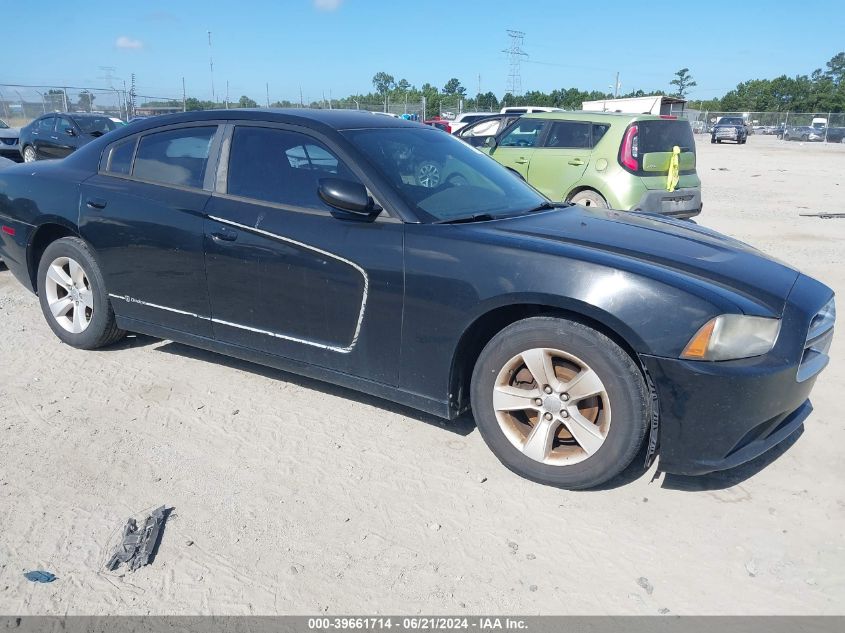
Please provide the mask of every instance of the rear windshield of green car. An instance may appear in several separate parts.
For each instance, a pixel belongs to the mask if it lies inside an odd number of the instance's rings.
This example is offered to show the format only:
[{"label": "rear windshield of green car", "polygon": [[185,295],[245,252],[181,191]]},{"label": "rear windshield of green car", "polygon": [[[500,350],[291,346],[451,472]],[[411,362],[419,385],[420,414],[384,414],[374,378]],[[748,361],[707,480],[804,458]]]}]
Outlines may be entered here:
[{"label": "rear windshield of green car", "polygon": [[684,120],[650,120],[638,122],[638,138],[639,151],[641,155],[656,152],[671,152],[676,145],[680,147],[682,151],[694,151],[695,147],[694,139],[691,127],[688,121]]}]

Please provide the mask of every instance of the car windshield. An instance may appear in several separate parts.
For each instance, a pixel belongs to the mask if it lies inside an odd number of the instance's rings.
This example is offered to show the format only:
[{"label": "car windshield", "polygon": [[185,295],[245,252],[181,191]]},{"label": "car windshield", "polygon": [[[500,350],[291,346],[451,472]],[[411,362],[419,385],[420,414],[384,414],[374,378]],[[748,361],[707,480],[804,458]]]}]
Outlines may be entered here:
[{"label": "car windshield", "polygon": [[0,129],[7,129],[10,127],[2,120],[0,120]]},{"label": "car windshield", "polygon": [[743,125],[743,120],[740,118],[730,118],[724,117],[719,122],[720,125]]},{"label": "car windshield", "polygon": [[88,116],[84,117],[74,117],[74,120],[83,133],[97,135],[101,135],[117,128],[118,124],[110,117],[104,116],[97,116],[91,117]]},{"label": "car windshield", "polygon": [[376,169],[391,182],[405,202],[412,207],[421,219],[431,222],[444,221],[471,216],[498,218],[524,214],[543,206],[547,200],[514,174],[478,150],[449,135],[437,131],[417,128],[381,128],[377,129],[348,130],[343,133]]}]

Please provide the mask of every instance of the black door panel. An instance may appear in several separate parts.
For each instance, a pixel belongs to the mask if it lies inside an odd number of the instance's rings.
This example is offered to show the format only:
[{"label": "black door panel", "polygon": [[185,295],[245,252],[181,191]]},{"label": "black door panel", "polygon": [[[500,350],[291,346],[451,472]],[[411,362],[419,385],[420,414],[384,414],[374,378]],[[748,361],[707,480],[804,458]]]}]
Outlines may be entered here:
[{"label": "black door panel", "polygon": [[[81,188],[80,223],[82,237],[92,244],[98,256],[115,312],[121,316],[139,319],[194,334],[211,337],[210,309],[204,268],[202,211],[209,197],[209,192],[183,190],[97,174],[84,183]],[[96,208],[104,202],[108,203],[102,208]]]}]

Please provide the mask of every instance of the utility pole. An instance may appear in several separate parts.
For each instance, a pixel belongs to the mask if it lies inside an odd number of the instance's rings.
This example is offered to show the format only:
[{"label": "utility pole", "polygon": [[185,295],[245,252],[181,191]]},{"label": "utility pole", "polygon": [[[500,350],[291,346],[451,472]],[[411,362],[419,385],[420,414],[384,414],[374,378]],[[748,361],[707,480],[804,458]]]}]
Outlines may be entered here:
[{"label": "utility pole", "polygon": [[212,45],[211,32],[209,29],[207,32],[208,37],[209,57],[211,84],[212,102],[216,104],[216,99],[215,94],[213,62],[212,49]]},{"label": "utility pole", "polygon": [[186,78],[182,77],[182,94],[183,108],[183,112],[187,112],[186,105],[186,96],[185,79]]},{"label": "utility pole", "polygon": [[129,107],[131,114],[134,118],[135,110],[136,81],[135,73],[131,73],[131,77],[130,90]]},{"label": "utility pole", "polygon": [[300,107],[304,108],[303,95],[301,85],[299,86],[300,100]]},{"label": "utility pole", "polygon": [[529,56],[522,49],[525,36],[525,32],[507,29],[507,33],[510,40],[510,47],[501,51],[508,54],[509,61],[508,92],[515,96],[521,95],[522,91],[521,76],[521,61]]},{"label": "utility pole", "polygon": [[265,85],[266,91],[266,101],[268,109],[270,107],[269,90],[269,84],[268,81]]},{"label": "utility pole", "polygon": [[614,86],[614,98],[618,98],[619,90],[619,89],[621,85],[619,78],[619,73],[617,70]]},{"label": "utility pole", "polygon": [[476,110],[480,110],[481,85],[481,74],[479,73],[477,77],[477,95],[476,99],[479,103],[476,103]]},{"label": "utility pole", "polygon": [[229,82],[227,79],[226,83],[225,104],[225,108],[229,110]]}]

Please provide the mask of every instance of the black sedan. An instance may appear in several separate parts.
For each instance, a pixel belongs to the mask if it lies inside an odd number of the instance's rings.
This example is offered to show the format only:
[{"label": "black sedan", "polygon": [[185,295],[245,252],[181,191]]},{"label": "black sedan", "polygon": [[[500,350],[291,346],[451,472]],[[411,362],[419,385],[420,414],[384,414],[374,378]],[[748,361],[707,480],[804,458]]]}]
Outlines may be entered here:
[{"label": "black sedan", "polygon": [[[692,475],[732,467],[763,453],[796,431],[812,411],[808,396],[828,357],[835,316],[831,289],[741,243],[690,223],[652,215],[553,204],[495,161],[449,135],[419,124],[357,112],[238,110],[179,114],[138,123],[94,141],[62,162],[12,166],[0,172],[0,254],[18,280],[37,294],[49,327],[66,344],[86,350],[108,345],[133,330],[319,378],[452,419],[471,408],[483,439],[506,466],[532,480],[572,488],[594,487],[621,472],[645,445],[650,459],[659,451],[661,470]],[[435,156],[444,170],[436,186],[418,181],[418,162]]]},{"label": "black sedan", "polygon": [[20,130],[20,151],[25,162],[32,162],[38,160],[63,158],[93,140],[109,132],[125,125],[120,119],[101,114],[79,113],[56,113],[43,115]]}]

